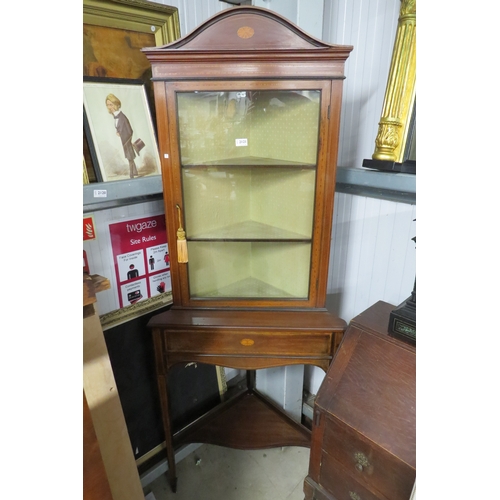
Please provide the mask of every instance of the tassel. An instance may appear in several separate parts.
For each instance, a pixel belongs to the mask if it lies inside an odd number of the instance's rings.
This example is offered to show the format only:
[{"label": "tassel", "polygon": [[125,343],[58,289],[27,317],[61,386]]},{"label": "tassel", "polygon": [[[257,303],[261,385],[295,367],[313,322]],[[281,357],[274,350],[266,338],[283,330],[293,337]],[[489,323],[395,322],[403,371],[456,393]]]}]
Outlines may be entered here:
[{"label": "tassel", "polygon": [[179,263],[188,263],[188,254],[187,245],[186,234],[182,226],[181,215],[181,210],[180,206],[176,203],[176,207],[178,211],[179,225],[177,232],[177,259]]}]

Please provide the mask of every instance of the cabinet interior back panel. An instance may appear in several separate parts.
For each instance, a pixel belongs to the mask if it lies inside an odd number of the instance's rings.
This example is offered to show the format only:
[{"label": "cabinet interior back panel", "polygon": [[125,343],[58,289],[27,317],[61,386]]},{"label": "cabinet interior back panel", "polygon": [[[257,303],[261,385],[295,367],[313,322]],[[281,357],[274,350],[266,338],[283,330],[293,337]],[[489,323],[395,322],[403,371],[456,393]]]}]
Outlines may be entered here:
[{"label": "cabinet interior back panel", "polygon": [[[186,230],[188,238],[199,238],[218,231],[223,235],[225,228],[250,221],[276,229],[276,234],[272,237],[280,238],[280,231],[294,234],[283,234],[281,237],[311,239],[312,231],[316,174],[315,170],[295,168],[275,168],[268,170],[246,167],[228,168],[216,167],[204,169],[200,168],[183,168],[183,181],[186,211]],[[267,232],[262,232],[261,237],[271,237]]]},{"label": "cabinet interior back panel", "polygon": [[177,97],[177,106],[179,118],[179,137],[182,165],[216,164],[230,159],[253,158],[266,158],[315,165],[318,146],[319,108],[320,91],[296,91],[280,90],[250,91],[243,88],[238,91],[222,91],[178,92]]},{"label": "cabinet interior back panel", "polygon": [[194,296],[258,297],[257,292],[263,293],[265,297],[300,298],[307,298],[309,282],[310,244],[304,243],[248,242],[234,242],[229,245],[216,242],[199,242],[193,241],[188,244],[191,265],[189,271],[190,293]]}]

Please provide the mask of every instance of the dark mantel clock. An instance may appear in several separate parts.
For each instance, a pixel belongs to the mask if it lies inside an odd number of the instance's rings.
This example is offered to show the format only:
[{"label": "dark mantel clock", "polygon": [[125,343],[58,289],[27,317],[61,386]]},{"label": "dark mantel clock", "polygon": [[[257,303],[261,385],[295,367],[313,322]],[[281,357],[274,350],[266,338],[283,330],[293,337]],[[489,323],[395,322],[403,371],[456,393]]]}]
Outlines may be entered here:
[{"label": "dark mantel clock", "polygon": [[389,322],[389,334],[412,345],[416,346],[416,280],[410,297],[391,312]]}]

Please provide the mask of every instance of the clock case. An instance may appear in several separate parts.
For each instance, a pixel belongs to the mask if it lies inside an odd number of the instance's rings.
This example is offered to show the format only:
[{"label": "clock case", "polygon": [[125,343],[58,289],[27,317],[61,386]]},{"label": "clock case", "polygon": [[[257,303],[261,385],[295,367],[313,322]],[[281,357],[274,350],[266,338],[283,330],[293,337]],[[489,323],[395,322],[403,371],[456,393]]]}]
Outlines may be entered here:
[{"label": "clock case", "polygon": [[[166,221],[171,261],[173,308],[268,308],[305,309],[325,307],[332,221],[344,66],[352,47],[328,44],[312,37],[284,18],[266,9],[255,7],[234,7],[215,15],[191,33],[177,41],[164,46],[141,49],[151,63],[162,172]],[[297,118],[298,133],[293,127],[285,149],[295,148],[301,155],[305,149],[314,149],[314,158],[293,162],[288,158],[232,160],[221,155],[214,162],[213,152],[203,157],[206,150],[198,144],[210,142],[207,134],[217,135],[225,125],[220,113],[213,113],[210,126],[200,126],[199,106],[189,101],[204,96],[222,95],[226,98],[237,93],[244,96],[264,95],[282,104],[280,125],[289,125],[286,112],[299,113],[291,102],[314,94],[316,102],[317,123],[313,125],[316,142],[301,149],[301,138],[311,131]],[[230,221],[234,211],[230,203],[215,205],[218,194],[210,194],[218,175],[227,184],[227,177],[236,177],[244,171],[253,178],[249,184],[254,205],[269,204],[264,211],[273,228],[290,228],[290,210],[301,212],[301,182],[286,183],[300,172],[313,172],[313,183],[310,174],[305,189],[314,190],[303,206],[310,219],[309,234],[299,237],[253,233],[243,237],[236,231],[197,239],[193,229],[198,219],[199,228],[212,225],[211,216]],[[222,288],[214,293],[206,291],[207,282],[218,279],[229,270],[250,265],[258,269],[268,266],[267,277],[278,276],[277,281],[292,284],[291,292],[248,292],[224,293]],[[244,119],[251,134],[264,126],[257,141],[236,134],[230,137],[237,143],[261,142],[258,152],[266,151],[265,136],[274,134],[273,126],[257,120],[250,123],[247,114]],[[204,206],[200,191],[188,192],[189,176],[195,175],[212,197]],[[178,239],[180,230],[187,238],[188,262],[179,262]],[[274,210],[269,200],[281,196],[288,197],[284,208]],[[278,156],[278,138],[268,137],[270,156]],[[241,200],[245,188],[237,179],[240,191],[235,197]],[[195,281],[202,273],[205,289]],[[293,291],[295,281],[303,283],[299,291]],[[285,249],[283,255],[271,256],[279,248]],[[194,129],[185,126],[190,119],[195,123]],[[241,250],[245,245],[253,248],[246,254]],[[258,219],[251,223],[264,226]],[[275,175],[279,169],[281,180]],[[295,255],[291,248],[299,249]]]}]

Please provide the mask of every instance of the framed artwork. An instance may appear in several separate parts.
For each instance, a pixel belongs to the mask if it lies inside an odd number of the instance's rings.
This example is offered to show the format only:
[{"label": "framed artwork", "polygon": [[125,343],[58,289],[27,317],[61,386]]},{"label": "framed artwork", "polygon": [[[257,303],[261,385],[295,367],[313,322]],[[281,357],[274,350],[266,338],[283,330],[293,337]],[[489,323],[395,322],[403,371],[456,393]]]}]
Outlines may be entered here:
[{"label": "framed artwork", "polygon": [[97,178],[103,182],[121,180],[160,174],[160,163],[156,138],[144,85],[141,80],[88,78],[84,78],[83,89],[84,129]]},{"label": "framed artwork", "polygon": [[146,57],[140,50],[145,47],[160,46],[174,41],[180,37],[180,28],[178,12],[177,8],[142,0],[83,0],[83,76],[138,79],[150,73],[150,65]]},{"label": "framed artwork", "polygon": [[[135,79],[143,81],[150,105],[154,124],[154,99],[151,82],[151,67],[146,57],[140,50],[145,47],[161,46],[174,41],[181,37],[178,8],[143,0],[83,0],[83,77],[92,77],[122,79]],[[94,156],[91,152],[90,141],[84,131],[83,148],[89,182],[102,182],[98,165],[94,166]]]},{"label": "framed artwork", "polygon": [[83,157],[83,184],[88,184],[90,183],[88,175],[87,167],[86,166],[85,157]]}]

